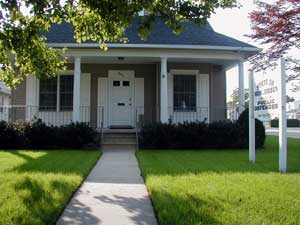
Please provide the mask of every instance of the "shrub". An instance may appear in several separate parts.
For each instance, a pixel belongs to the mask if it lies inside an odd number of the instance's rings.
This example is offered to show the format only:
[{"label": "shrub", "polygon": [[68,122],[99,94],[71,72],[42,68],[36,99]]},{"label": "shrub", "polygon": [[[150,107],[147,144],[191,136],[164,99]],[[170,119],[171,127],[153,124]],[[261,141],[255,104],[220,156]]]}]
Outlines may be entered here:
[{"label": "shrub", "polygon": [[28,140],[26,136],[24,135],[24,131],[26,130],[29,125],[28,123],[24,123],[20,122],[16,123],[9,123],[5,121],[0,121],[0,147],[5,149],[14,148],[18,149],[23,148],[28,145]]},{"label": "shrub", "polygon": [[[139,137],[139,143],[141,148],[146,149],[228,149],[247,148],[248,146],[249,133],[248,128],[248,112],[247,110],[241,114],[241,116],[237,122],[225,121],[214,122],[209,124],[202,122],[188,122],[180,124],[174,124],[168,123],[164,124],[159,122],[145,124],[142,128]],[[256,120],[256,144],[257,148],[263,147],[265,139],[265,129],[262,123],[258,120]]]},{"label": "shrub", "polygon": [[[258,148],[263,147],[265,140],[266,136],[265,132],[265,128],[263,124],[264,123],[257,119],[255,119],[255,138],[256,148]],[[242,136],[248,139],[244,141],[249,142],[249,110],[247,109],[243,111],[238,120],[237,123],[239,123],[244,129],[241,130],[245,132]],[[247,145],[248,147],[248,144]]]},{"label": "shrub", "polygon": [[25,135],[28,139],[30,148],[54,148],[59,146],[59,127],[49,126],[45,123],[42,120],[38,119],[28,126],[25,130]]},{"label": "shrub", "polygon": [[79,149],[84,147],[88,145],[98,146],[100,143],[100,137],[95,129],[90,127],[85,123],[71,123],[67,125],[61,126],[50,126],[43,122],[43,121],[39,119],[31,123],[8,123],[4,121],[0,121],[0,148],[7,149],[18,149],[22,148],[39,149],[54,149],[52,148],[61,149]]},{"label": "shrub", "polygon": [[82,147],[89,144],[100,144],[99,136],[95,129],[90,127],[87,123],[80,123],[76,122],[78,123],[71,123],[67,125],[61,126],[58,132],[59,136],[60,135],[58,139],[61,141],[57,142],[61,144],[59,145],[62,146],[66,148],[77,148],[75,147],[80,146]]},{"label": "shrub", "polygon": [[[300,120],[296,119],[287,119],[287,127],[300,127]],[[278,128],[279,126],[279,121],[278,119],[275,119],[271,120],[271,127],[275,127]]]}]

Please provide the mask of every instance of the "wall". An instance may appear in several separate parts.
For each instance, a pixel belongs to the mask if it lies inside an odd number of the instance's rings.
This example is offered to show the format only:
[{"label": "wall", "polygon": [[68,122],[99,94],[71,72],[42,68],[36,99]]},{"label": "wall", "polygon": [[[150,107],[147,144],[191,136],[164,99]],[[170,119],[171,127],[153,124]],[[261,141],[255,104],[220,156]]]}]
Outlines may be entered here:
[{"label": "wall", "polygon": [[210,113],[211,121],[215,121],[224,120],[226,119],[227,109],[226,111],[227,106],[226,105],[226,73],[221,66],[219,66],[211,65],[210,72],[211,70],[210,83]]}]

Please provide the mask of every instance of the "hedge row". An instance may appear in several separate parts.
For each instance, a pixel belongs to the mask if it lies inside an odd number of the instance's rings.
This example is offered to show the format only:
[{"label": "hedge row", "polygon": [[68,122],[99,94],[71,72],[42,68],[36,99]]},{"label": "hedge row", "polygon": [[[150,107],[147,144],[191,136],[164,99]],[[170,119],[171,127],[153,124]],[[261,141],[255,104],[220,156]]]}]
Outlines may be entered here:
[{"label": "hedge row", "polygon": [[[225,121],[215,122],[209,124],[202,122],[193,122],[178,124],[149,123],[142,127],[139,137],[140,148],[145,149],[232,149],[247,148],[249,140],[248,119],[248,112],[246,109],[241,115],[238,121],[236,122]],[[256,119],[256,147],[259,148],[263,147],[265,139],[265,129],[262,122]]]},{"label": "hedge row", "polygon": [[[287,127],[300,127],[300,120],[296,119],[287,119]],[[278,129],[279,125],[279,120],[277,119],[273,119],[275,120],[271,120],[271,127],[277,127]]]},{"label": "hedge row", "polygon": [[79,149],[89,145],[95,146],[100,144],[100,137],[95,129],[90,127],[85,123],[71,123],[67,125],[59,126],[50,126],[40,120],[37,120],[31,123],[26,122],[10,123],[4,121],[0,121],[0,148],[3,149],[71,149]]}]

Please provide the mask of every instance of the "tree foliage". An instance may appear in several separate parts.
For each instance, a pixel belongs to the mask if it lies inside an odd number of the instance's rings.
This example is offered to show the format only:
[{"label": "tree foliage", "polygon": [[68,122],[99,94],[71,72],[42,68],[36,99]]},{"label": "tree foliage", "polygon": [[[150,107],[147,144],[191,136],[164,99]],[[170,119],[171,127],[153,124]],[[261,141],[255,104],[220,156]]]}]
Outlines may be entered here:
[{"label": "tree foliage", "polygon": [[252,28],[253,34],[249,36],[259,42],[268,46],[266,50],[256,56],[251,60],[255,68],[259,70],[267,68],[274,65],[277,60],[281,57],[285,57],[287,60],[287,69],[291,72],[288,80],[292,80],[295,78],[300,77],[300,0],[277,0],[272,4],[260,1],[257,2],[258,9],[254,11],[249,15],[252,23]]},{"label": "tree foliage", "polygon": [[[239,88],[235,88],[230,96],[231,98],[232,105],[234,108],[238,107],[239,101]],[[245,103],[244,107],[247,108],[248,108],[249,104],[249,90],[247,87],[244,91]]]},{"label": "tree foliage", "polygon": [[188,20],[192,20],[197,23],[203,23],[213,13],[215,8],[222,7],[234,7],[236,0],[63,0],[0,0],[0,80],[4,81],[6,85],[13,87],[28,74],[32,74],[38,77],[47,76],[55,76],[57,72],[64,69],[66,60],[63,56],[63,49],[54,49],[47,46],[45,37],[42,34],[48,31],[53,23],[61,23],[65,22],[73,24],[74,30],[74,37],[77,42],[93,41],[98,42],[100,47],[105,50],[106,48],[105,43],[109,42],[120,41],[127,42],[123,35],[125,29],[130,26],[133,18],[142,10],[147,11],[148,16],[143,18],[139,26],[138,33],[141,39],[146,39],[151,31],[154,20],[157,15],[167,19],[167,25],[172,28],[174,32],[179,33],[181,30],[180,22]]}]

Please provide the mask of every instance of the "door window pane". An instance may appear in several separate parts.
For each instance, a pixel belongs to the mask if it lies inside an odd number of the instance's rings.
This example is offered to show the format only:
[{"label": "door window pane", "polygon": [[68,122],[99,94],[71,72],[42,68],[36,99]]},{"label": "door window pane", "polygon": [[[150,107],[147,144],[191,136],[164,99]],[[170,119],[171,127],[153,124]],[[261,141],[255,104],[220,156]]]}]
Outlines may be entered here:
[{"label": "door window pane", "polygon": [[113,81],[113,86],[120,86],[120,81]]},{"label": "door window pane", "polygon": [[73,109],[73,92],[74,76],[68,75],[61,75],[60,78],[60,97],[59,95],[60,101],[60,111],[72,111]]},{"label": "door window pane", "polygon": [[57,77],[55,77],[53,78],[45,79],[41,79],[40,82],[39,105],[39,110],[44,111],[56,111],[57,107]]},{"label": "door window pane", "polygon": [[123,86],[130,86],[130,82],[128,81],[123,81]]},{"label": "door window pane", "polygon": [[196,76],[194,75],[174,75],[174,111],[195,111],[196,109]]}]

